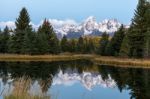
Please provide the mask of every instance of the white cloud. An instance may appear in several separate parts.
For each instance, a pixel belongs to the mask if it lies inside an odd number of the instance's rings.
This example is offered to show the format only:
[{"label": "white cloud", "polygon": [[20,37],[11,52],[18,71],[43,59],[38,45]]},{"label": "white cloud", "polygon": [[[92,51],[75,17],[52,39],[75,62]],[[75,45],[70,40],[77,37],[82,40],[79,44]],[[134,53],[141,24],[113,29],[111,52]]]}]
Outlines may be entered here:
[{"label": "white cloud", "polygon": [[30,22],[30,25],[32,25],[33,29],[38,30],[38,27],[42,24],[37,24],[37,25],[32,22]]},{"label": "white cloud", "polygon": [[[67,24],[70,25],[77,25],[77,22],[73,20],[69,19],[64,20],[50,19],[49,20],[49,21],[52,25],[54,28],[60,28]],[[5,22],[0,22],[0,28],[4,29],[6,25],[7,26],[10,28],[14,29],[15,27],[15,22],[13,21],[9,21]],[[38,23],[40,24],[34,24],[33,22],[29,23],[33,26],[34,29],[38,29],[38,28],[43,22],[43,20]]]},{"label": "white cloud", "polygon": [[15,23],[12,21],[8,21],[6,22],[0,22],[0,28],[4,29],[7,25],[8,27],[14,29],[15,27]]},{"label": "white cloud", "polygon": [[65,20],[62,21],[62,20],[53,19],[49,19],[50,23],[52,24],[54,28],[60,28],[65,25],[67,24],[68,25],[77,25],[77,22],[73,20],[69,19]]}]

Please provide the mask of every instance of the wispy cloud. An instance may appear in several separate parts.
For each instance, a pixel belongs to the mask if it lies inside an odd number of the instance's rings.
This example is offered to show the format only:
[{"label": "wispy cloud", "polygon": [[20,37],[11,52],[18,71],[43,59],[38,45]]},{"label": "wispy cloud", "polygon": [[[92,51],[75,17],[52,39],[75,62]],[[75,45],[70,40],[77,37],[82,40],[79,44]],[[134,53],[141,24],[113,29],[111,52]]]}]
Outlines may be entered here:
[{"label": "wispy cloud", "polygon": [[[49,19],[50,24],[51,23],[54,28],[60,28],[65,25],[76,25],[79,24],[75,21],[70,19],[62,20],[53,19]],[[0,28],[3,29],[7,26],[10,28],[14,29],[15,27],[15,22],[13,21],[9,21],[5,22],[0,22]],[[30,23],[34,29],[36,29],[43,23],[43,19],[39,24],[35,24],[32,22]]]},{"label": "wispy cloud", "polygon": [[61,21],[63,20],[51,19],[49,19],[50,23],[56,28],[59,28],[67,24],[68,25],[77,25],[77,22],[73,20],[69,19],[65,20]]},{"label": "wispy cloud", "polygon": [[15,22],[13,21],[9,21],[5,22],[0,22],[0,28],[3,29],[7,26],[10,28],[14,29],[15,27]]}]

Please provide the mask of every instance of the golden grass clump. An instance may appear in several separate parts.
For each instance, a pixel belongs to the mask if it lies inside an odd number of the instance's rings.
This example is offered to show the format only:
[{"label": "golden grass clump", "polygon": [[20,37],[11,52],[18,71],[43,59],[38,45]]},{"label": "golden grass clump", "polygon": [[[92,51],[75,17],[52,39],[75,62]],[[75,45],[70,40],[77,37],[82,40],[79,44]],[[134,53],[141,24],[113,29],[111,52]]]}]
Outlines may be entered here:
[{"label": "golden grass clump", "polygon": [[14,83],[13,81],[14,87],[10,93],[9,92],[5,94],[4,95],[4,99],[50,99],[50,96],[44,95],[46,94],[41,94],[35,95],[29,92],[31,86],[32,80],[28,77],[20,77],[22,78],[15,79]]}]

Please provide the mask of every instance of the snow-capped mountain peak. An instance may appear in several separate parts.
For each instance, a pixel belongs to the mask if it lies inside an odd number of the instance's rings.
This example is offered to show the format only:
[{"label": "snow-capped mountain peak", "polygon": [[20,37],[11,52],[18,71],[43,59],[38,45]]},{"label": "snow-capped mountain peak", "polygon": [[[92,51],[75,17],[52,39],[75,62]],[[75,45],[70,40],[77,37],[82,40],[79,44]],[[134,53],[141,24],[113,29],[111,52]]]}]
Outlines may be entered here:
[{"label": "snow-capped mountain peak", "polygon": [[96,18],[92,16],[91,16],[87,18],[81,25],[84,31],[83,30],[84,34],[83,32],[84,35],[88,35],[92,33],[94,29],[95,30],[98,30],[99,25],[98,24],[96,21]]},{"label": "snow-capped mountain peak", "polygon": [[[91,16],[89,17],[80,23],[77,22],[73,20],[69,19],[65,20],[49,19],[49,21],[52,25],[56,33],[59,38],[62,38],[63,35],[65,35],[69,38],[78,38],[78,37],[86,35],[99,36],[104,32],[106,32],[111,35],[113,35],[114,32],[118,30],[118,29],[121,25],[121,24],[118,20],[114,19],[106,19],[100,22],[98,22],[94,16]],[[0,22],[0,28],[3,27],[7,26],[6,25],[13,29],[14,29],[15,25],[15,22],[11,21],[13,22]],[[32,23],[30,24],[34,27],[33,28],[37,30],[37,28],[44,22],[42,21],[41,20],[40,24],[36,25]],[[126,29],[127,27],[128,29],[129,25],[124,25]]]},{"label": "snow-capped mountain peak", "polygon": [[118,30],[118,29],[121,25],[122,24],[115,19],[109,19],[111,20],[105,19],[105,20],[99,23],[99,31],[103,32],[112,33],[113,33]]},{"label": "snow-capped mountain peak", "polygon": [[69,38],[71,36],[72,37],[76,36],[75,37],[86,35],[96,35],[96,36],[100,35],[104,32],[108,32],[107,33],[112,35],[114,32],[118,30],[118,29],[121,25],[121,23],[116,20],[118,19],[106,19],[101,22],[98,23],[96,20],[96,18],[92,16],[89,17],[79,24],[66,24],[62,25],[62,27],[55,29],[57,28],[54,28],[57,34],[58,33],[64,35],[68,35]]}]

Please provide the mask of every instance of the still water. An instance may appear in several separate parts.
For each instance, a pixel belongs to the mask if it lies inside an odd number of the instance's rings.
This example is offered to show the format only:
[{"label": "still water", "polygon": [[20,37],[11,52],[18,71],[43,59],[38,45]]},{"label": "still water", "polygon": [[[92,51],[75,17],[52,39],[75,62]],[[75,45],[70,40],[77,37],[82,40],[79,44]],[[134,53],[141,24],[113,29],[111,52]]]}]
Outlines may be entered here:
[{"label": "still water", "polygon": [[20,93],[23,98],[19,97],[22,99],[78,99],[150,99],[150,69],[144,69],[126,68],[122,68],[110,66],[95,65],[95,64],[87,60],[78,60],[74,61],[70,61],[62,62],[64,61],[56,62],[0,62],[0,99],[20,99],[14,97],[18,97]]}]

